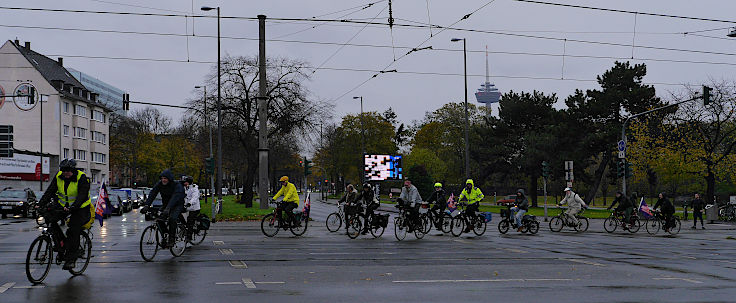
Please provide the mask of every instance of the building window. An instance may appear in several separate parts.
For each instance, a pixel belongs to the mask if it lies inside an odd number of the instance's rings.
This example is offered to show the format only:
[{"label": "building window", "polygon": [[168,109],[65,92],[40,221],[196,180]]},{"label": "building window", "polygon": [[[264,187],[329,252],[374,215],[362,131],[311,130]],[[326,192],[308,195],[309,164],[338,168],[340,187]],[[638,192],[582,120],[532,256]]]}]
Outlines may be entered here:
[{"label": "building window", "polygon": [[76,160],[85,161],[86,161],[86,151],[82,150],[79,150],[75,149],[74,152],[74,157]]},{"label": "building window", "polygon": [[63,125],[63,135],[65,136],[69,136],[69,126],[67,125]]},{"label": "building window", "polygon": [[64,102],[63,105],[63,112],[67,114],[68,114],[70,109],[70,105],[69,102]]},{"label": "building window", "polygon": [[85,107],[81,105],[75,105],[74,110],[74,114],[78,116],[85,117],[87,117],[87,114],[86,107]]},{"label": "building window", "polygon": [[94,110],[92,113],[92,119],[99,122],[104,123],[106,122],[106,118],[105,114],[101,111]]},{"label": "building window", "polygon": [[77,138],[85,139],[87,138],[86,134],[87,130],[83,128],[78,127],[74,127],[74,137]]},{"label": "building window", "polygon": [[106,164],[106,155],[102,153],[91,152],[92,161],[96,163]]},{"label": "building window", "polygon": [[102,137],[102,143],[105,144],[106,144],[106,135],[101,133],[100,133]]},{"label": "building window", "polygon": [[63,157],[64,159],[68,159],[69,157],[69,151],[71,151],[67,148],[64,148],[63,151]]}]

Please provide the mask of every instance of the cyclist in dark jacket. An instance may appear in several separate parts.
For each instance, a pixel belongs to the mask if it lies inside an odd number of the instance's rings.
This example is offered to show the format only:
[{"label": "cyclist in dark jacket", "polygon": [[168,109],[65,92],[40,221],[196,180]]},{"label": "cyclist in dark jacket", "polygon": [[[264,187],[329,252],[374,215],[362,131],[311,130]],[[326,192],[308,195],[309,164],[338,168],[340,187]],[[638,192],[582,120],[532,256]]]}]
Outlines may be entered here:
[{"label": "cyclist in dark jacket", "polygon": [[662,227],[666,233],[672,225],[672,218],[675,212],[675,208],[671,201],[666,197],[665,193],[660,193],[658,201],[654,205],[653,209],[660,209],[665,219],[666,224]]},{"label": "cyclist in dark jacket", "polygon": [[518,232],[522,230],[521,222],[524,214],[528,211],[529,203],[527,198],[523,189],[518,189],[514,204],[517,206],[511,208],[512,213],[514,214],[516,227],[518,228]]},{"label": "cyclist in dark jacket", "polygon": [[626,224],[631,224],[630,219],[632,211],[633,213],[634,206],[631,202],[623,193],[619,191],[620,192],[616,192],[614,201],[612,203],[607,209],[608,210],[612,209],[617,203],[618,205],[615,210],[617,212],[624,212],[624,218]]},{"label": "cyclist in dark jacket", "polygon": [[[185,199],[185,191],[183,186],[181,183],[174,181],[173,173],[167,169],[162,172],[160,176],[160,181],[152,188],[141,212],[144,213],[148,211],[150,206],[156,197],[156,196],[160,194],[162,199],[162,212],[161,214],[162,218],[168,218],[168,228],[169,234],[167,243],[167,246],[171,246],[175,243],[176,227],[179,216],[184,209]],[[160,226],[161,230],[167,230],[165,226]]]},{"label": "cyclist in dark jacket", "polygon": [[373,215],[374,211],[379,208],[380,204],[375,199],[375,194],[371,185],[367,183],[363,184],[363,189],[356,199],[355,198],[355,203],[362,202],[365,208],[365,214],[366,222],[363,229],[362,234],[368,234],[368,226],[367,221],[370,216]]},{"label": "cyclist in dark jacket", "polygon": [[433,211],[439,210],[439,214],[442,214],[445,210],[447,206],[447,202],[443,188],[441,183],[434,183],[435,190],[427,201],[427,202],[436,204],[432,208]]}]

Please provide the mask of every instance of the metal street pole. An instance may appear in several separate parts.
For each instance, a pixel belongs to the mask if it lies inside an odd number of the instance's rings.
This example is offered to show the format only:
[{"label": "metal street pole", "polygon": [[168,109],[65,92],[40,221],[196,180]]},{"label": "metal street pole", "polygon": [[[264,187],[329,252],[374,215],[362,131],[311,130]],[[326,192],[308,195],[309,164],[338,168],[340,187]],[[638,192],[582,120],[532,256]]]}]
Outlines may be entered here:
[{"label": "metal street pole", "polygon": [[360,107],[361,111],[360,120],[361,124],[362,148],[362,154],[360,158],[360,162],[358,167],[361,174],[361,184],[365,184],[365,174],[363,166],[364,166],[364,160],[366,151],[365,146],[365,129],[364,124],[363,101],[363,97],[361,96],[355,96],[357,97],[353,97],[353,99],[360,99]]},{"label": "metal street pole", "polygon": [[[207,114],[207,94],[206,86],[195,86],[195,88],[203,88],[204,112],[204,117],[205,127],[208,131],[209,143],[209,157],[214,159],[213,150],[212,129],[208,125],[208,120],[209,116]],[[214,189],[214,175],[210,175],[209,173],[205,173],[210,182],[209,189],[210,194],[213,195]],[[212,218],[214,218],[216,209],[215,203],[212,203]],[[207,203],[207,195],[205,195],[205,203]]]},{"label": "metal street pole", "polygon": [[466,179],[470,179],[469,164],[469,122],[468,111],[467,74],[467,59],[466,38],[454,38],[450,41],[455,42],[462,40],[463,42],[464,73],[464,100],[465,122],[464,129],[465,143],[464,141],[465,149],[465,175]]},{"label": "metal street pole", "polygon": [[258,188],[260,209],[268,209],[268,190],[269,186],[268,169],[268,164],[269,152],[267,138],[267,117],[268,111],[267,106],[267,90],[266,67],[266,49],[265,26],[266,15],[258,15],[259,25],[259,90],[258,105],[259,135],[259,147],[258,151],[259,157],[259,184]]},{"label": "metal street pole", "polygon": [[[217,124],[218,129],[217,134],[217,144],[218,148],[217,155],[216,190],[218,195],[217,205],[218,213],[222,213],[222,136],[221,109],[221,45],[220,22],[220,7],[215,8],[204,6],[200,8],[203,11],[217,10],[217,38],[218,36],[217,53],[218,56],[217,61],[217,104]],[[215,204],[213,201],[213,208]]]},{"label": "metal street pole", "polygon": [[547,177],[543,178],[544,192],[544,222],[547,222],[548,220],[547,202],[548,198],[547,193]]}]

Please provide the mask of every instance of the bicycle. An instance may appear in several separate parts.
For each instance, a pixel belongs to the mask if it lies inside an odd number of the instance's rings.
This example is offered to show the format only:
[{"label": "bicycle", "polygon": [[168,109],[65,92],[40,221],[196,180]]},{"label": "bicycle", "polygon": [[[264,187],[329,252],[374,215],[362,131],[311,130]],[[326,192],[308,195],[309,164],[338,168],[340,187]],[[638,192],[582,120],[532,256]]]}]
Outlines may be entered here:
[{"label": "bicycle", "polygon": [[404,202],[399,202],[395,207],[399,210],[399,214],[394,220],[394,230],[395,236],[398,241],[402,241],[406,236],[407,232],[413,231],[416,238],[419,239],[423,238],[425,234],[424,232],[425,228],[424,225],[425,221],[421,219],[418,215],[413,219],[410,213],[413,207]]},{"label": "bicycle", "polygon": [[[503,209],[501,210],[500,215],[503,219],[499,222],[498,229],[501,234],[505,234],[509,231],[510,227],[518,228],[515,223],[515,219],[511,215],[510,205],[506,210]],[[520,232],[534,234],[538,233],[540,223],[536,220],[536,216],[532,215],[523,215],[521,222],[521,228]]]},{"label": "bicycle", "polygon": [[624,222],[624,211],[614,211],[604,222],[604,228],[608,233],[612,233],[620,226],[632,234],[638,232],[641,226],[641,223],[637,213],[632,211],[629,222],[628,224]]},{"label": "bicycle", "polygon": [[327,228],[329,232],[334,232],[338,231],[341,227],[343,221],[347,222],[345,219],[344,208],[344,204],[337,202],[337,208],[338,210],[330,214],[327,218],[325,223]]},{"label": "bicycle", "polygon": [[426,222],[422,223],[425,225],[424,233],[426,234],[430,232],[433,226],[444,233],[451,233],[451,226],[452,216],[446,212],[440,211],[438,207],[434,207],[430,208],[428,204],[422,204],[420,210],[423,208],[427,208],[427,211],[424,213],[420,213],[421,218]]},{"label": "bicycle", "polygon": [[286,218],[282,215],[277,216],[277,214],[281,214],[286,202],[280,201],[274,203],[272,200],[271,206],[276,206],[272,213],[264,216],[261,222],[261,232],[268,237],[273,237],[278,233],[280,229],[289,230],[295,236],[302,236],[306,231],[308,226],[309,216],[304,214],[302,211],[297,211],[291,215],[286,214]]},{"label": "bicycle", "polygon": [[378,238],[382,236],[388,224],[389,218],[389,214],[378,214],[374,212],[367,217],[364,213],[357,213],[352,216],[348,224],[349,227],[348,232],[348,236],[352,239],[358,238],[358,235],[362,233],[363,227],[367,224],[368,230],[374,238]]},{"label": "bicycle", "polygon": [[[52,262],[60,266],[63,262],[65,251],[63,244],[57,245],[53,233],[49,230],[50,226],[53,222],[45,222],[45,220],[37,220],[38,225],[43,228],[41,234],[33,240],[29,248],[26,258],[25,269],[28,280],[34,284],[42,283],[47,276]],[[82,261],[81,266],[77,265],[75,268],[67,270],[74,276],[82,275],[87,268],[91,257],[92,241],[88,232],[89,229],[84,229],[80,234],[80,242],[78,250],[79,254],[77,261]],[[69,213],[62,210],[63,216],[61,221],[62,225],[67,223],[67,217]],[[54,252],[58,253],[54,261]],[[57,242],[62,243],[63,239]]]},{"label": "bicycle", "polygon": [[209,227],[209,218],[204,214],[200,214],[196,217],[194,222],[191,226],[187,223],[186,225],[185,223],[186,229],[187,243],[191,244],[192,246],[201,244],[206,237]]},{"label": "bicycle", "polygon": [[[666,224],[666,219],[663,214],[659,211],[654,210],[652,218],[646,218],[645,224],[645,228],[648,234],[655,235],[659,232],[660,228],[663,229]],[[681,222],[678,217],[673,214],[671,218],[672,222],[670,228],[664,231],[672,235],[675,235],[679,233],[681,228]]]},{"label": "bicycle", "polygon": [[561,212],[550,220],[549,225],[550,231],[555,232],[560,232],[564,226],[571,227],[578,232],[584,232],[588,230],[589,224],[589,220],[585,217],[582,216],[586,208],[582,208],[580,212],[574,216],[578,220],[579,224],[575,224],[570,219],[565,213],[565,209],[560,207]]},{"label": "bicycle", "polygon": [[186,224],[177,219],[177,227],[174,245],[167,247],[168,239],[167,220],[168,218],[161,217],[161,211],[157,210],[150,210],[152,215],[154,218],[153,223],[144,229],[139,244],[139,251],[143,259],[147,262],[151,262],[159,250],[168,248],[171,254],[175,257],[180,257],[185,252],[187,239],[186,238],[187,229]]},{"label": "bicycle", "polygon": [[476,213],[475,216],[471,216],[471,215],[467,213],[467,209],[470,205],[466,203],[459,203],[458,209],[461,209],[456,216],[452,217],[451,222],[451,232],[453,236],[458,237],[464,232],[468,229],[472,229],[474,233],[478,236],[482,236],[485,232],[487,228],[487,223],[484,216]]}]

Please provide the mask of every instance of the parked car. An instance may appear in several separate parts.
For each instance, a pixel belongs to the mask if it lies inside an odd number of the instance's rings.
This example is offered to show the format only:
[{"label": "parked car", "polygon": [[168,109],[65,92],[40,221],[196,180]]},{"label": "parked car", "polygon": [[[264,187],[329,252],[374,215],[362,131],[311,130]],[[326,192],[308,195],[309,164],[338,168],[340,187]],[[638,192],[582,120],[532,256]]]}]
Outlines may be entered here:
[{"label": "parked car", "polygon": [[506,206],[514,203],[516,198],[516,195],[509,195],[505,197],[504,198],[504,199],[497,200],[496,204],[499,205]]},{"label": "parked car", "polygon": [[128,212],[132,211],[133,208],[132,203],[133,203],[131,198],[130,197],[130,193],[124,190],[120,190],[116,191],[113,191],[120,196],[123,207],[123,212],[127,213]]},{"label": "parked car", "polygon": [[131,191],[132,207],[135,209],[139,208],[145,201],[146,200],[145,195],[143,190],[139,189],[134,189]]},{"label": "parked car", "polygon": [[110,211],[112,215],[123,215],[125,206],[124,205],[124,201],[126,198],[126,196],[124,192],[115,191],[111,191],[109,194],[110,207]]},{"label": "parked car", "polygon": [[145,220],[148,221],[153,220],[153,217],[151,213],[157,211],[162,207],[163,203],[162,204],[162,199],[157,197],[151,204],[149,212],[145,214]]},{"label": "parked car", "polygon": [[19,189],[7,188],[0,192],[0,213],[3,218],[7,218],[7,214],[16,215],[21,215],[26,218],[31,215],[35,215],[35,206],[37,199],[35,193],[30,189]]}]

